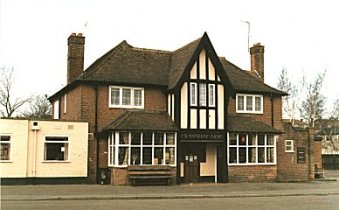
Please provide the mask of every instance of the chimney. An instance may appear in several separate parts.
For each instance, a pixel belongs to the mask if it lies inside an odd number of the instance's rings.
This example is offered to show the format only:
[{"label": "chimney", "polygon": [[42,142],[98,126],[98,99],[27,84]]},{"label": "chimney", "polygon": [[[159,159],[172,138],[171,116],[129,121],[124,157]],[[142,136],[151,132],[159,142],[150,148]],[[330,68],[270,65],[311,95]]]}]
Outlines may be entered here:
[{"label": "chimney", "polygon": [[84,66],[84,51],[85,37],[82,36],[82,33],[73,33],[69,36],[68,41],[68,47],[67,68],[67,84],[68,84],[74,81],[78,76],[82,74]]},{"label": "chimney", "polygon": [[255,73],[258,77],[264,81],[264,46],[259,43],[255,44],[250,48],[251,64],[251,72]]}]

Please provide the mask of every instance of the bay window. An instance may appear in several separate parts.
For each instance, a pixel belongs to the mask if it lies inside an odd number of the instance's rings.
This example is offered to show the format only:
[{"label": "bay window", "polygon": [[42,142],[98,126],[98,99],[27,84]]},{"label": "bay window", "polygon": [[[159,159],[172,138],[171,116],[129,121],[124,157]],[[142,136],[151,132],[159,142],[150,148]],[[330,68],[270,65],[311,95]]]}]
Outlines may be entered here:
[{"label": "bay window", "polygon": [[125,87],[114,86],[110,86],[109,89],[109,107],[112,108],[141,108],[141,110],[144,106],[144,90],[143,88]]},{"label": "bay window", "polygon": [[168,132],[112,132],[108,139],[108,150],[109,154],[108,163],[109,166],[117,166],[140,165],[176,165],[176,133]]},{"label": "bay window", "polygon": [[237,133],[229,133],[228,152],[228,161],[230,165],[253,164],[253,165],[268,164],[276,164],[276,145],[275,136],[269,134]]}]

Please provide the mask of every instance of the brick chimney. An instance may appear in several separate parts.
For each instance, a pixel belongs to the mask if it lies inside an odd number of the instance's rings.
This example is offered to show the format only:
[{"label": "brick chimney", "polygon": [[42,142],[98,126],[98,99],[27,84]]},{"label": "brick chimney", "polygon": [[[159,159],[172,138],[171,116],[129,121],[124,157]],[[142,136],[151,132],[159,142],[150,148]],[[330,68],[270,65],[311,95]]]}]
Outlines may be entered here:
[{"label": "brick chimney", "polygon": [[250,48],[251,64],[251,72],[255,73],[256,75],[264,81],[264,46],[259,43],[255,44]]},{"label": "brick chimney", "polygon": [[74,81],[78,76],[82,74],[84,66],[84,53],[85,37],[83,37],[81,33],[75,34],[77,33],[73,33],[69,36],[68,41],[68,47],[67,68],[67,84],[68,84]]}]

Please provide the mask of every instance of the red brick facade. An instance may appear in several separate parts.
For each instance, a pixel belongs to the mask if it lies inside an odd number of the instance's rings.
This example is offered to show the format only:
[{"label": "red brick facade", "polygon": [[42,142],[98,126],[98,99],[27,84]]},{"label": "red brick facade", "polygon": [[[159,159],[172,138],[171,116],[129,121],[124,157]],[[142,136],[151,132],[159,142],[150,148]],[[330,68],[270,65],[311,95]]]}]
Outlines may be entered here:
[{"label": "red brick facade", "polygon": [[276,165],[257,165],[249,166],[243,165],[245,166],[229,166],[228,171],[228,176],[229,182],[269,182],[276,181],[277,179],[277,169]]}]

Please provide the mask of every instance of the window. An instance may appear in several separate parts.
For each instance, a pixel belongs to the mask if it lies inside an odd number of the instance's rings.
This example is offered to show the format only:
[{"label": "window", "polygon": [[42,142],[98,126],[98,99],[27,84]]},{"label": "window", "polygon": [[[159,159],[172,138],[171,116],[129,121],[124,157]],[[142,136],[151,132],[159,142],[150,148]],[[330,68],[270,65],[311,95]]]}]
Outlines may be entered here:
[{"label": "window", "polygon": [[206,106],[207,97],[205,96],[207,95],[206,88],[206,84],[202,83],[200,83],[199,86],[199,106]]},{"label": "window", "polygon": [[1,161],[7,161],[11,160],[10,153],[11,155],[11,136],[7,135],[0,135],[0,139],[1,153]]},{"label": "window", "polygon": [[305,147],[297,147],[297,163],[300,164],[304,164],[306,161],[306,152]]},{"label": "window", "polygon": [[292,140],[285,140],[285,152],[294,152],[294,141]]},{"label": "window", "polygon": [[276,164],[276,145],[274,135],[262,134],[231,133],[229,134],[228,153],[228,160],[230,165],[238,165],[251,164],[255,165],[266,164]]},{"label": "window", "polygon": [[[207,98],[208,100],[208,106],[211,107],[215,107],[215,85],[213,84],[199,83],[199,106],[207,106]],[[197,96],[198,94],[197,88],[198,84],[196,83],[190,83],[190,105],[193,106],[197,106],[198,100]]]},{"label": "window", "polygon": [[208,85],[209,89],[209,107],[215,107],[215,86],[214,84],[210,84]]},{"label": "window", "polygon": [[53,119],[59,119],[60,117],[60,104],[59,100],[58,100],[54,102],[53,105]]},{"label": "window", "polygon": [[69,144],[68,137],[63,137],[57,136],[59,137],[53,136],[47,136],[49,137],[45,137],[44,150],[44,160],[47,161],[65,161],[69,160],[68,152],[69,150]]},{"label": "window", "polygon": [[111,166],[117,166],[140,165],[176,165],[176,133],[152,132],[118,132],[110,134],[108,141],[109,147],[108,164]]},{"label": "window", "polygon": [[237,114],[238,113],[249,113],[262,114],[263,112],[263,96],[261,95],[253,95],[237,94],[236,101]]},{"label": "window", "polygon": [[65,94],[64,97],[64,114],[66,114],[67,110],[67,94]]},{"label": "window", "polygon": [[190,83],[190,105],[192,106],[196,106],[197,104],[197,83]]},{"label": "window", "polygon": [[109,93],[109,107],[114,108],[143,108],[144,104],[144,90],[143,88],[123,87],[110,86]]}]

